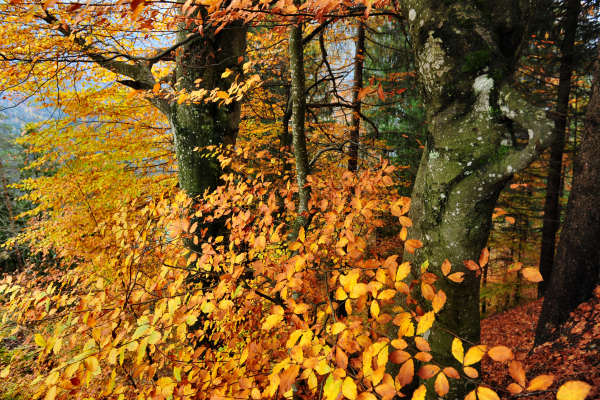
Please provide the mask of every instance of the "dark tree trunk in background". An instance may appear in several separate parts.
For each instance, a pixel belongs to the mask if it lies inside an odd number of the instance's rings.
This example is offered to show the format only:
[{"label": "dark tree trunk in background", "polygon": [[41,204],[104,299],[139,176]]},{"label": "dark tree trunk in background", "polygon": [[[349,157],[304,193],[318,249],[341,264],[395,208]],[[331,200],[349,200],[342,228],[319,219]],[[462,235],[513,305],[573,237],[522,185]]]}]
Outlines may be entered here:
[{"label": "dark tree trunk in background", "polygon": [[[408,237],[422,240],[423,247],[407,257],[412,263],[414,274],[418,276],[420,263],[429,259],[431,271],[441,276],[440,267],[445,258],[452,262],[453,270],[465,272],[464,282],[459,284],[440,278],[440,287],[447,295],[447,303],[438,316],[428,338],[437,364],[458,366],[450,350],[453,337],[458,337],[475,344],[480,341],[479,278],[464,267],[463,260],[477,260],[487,241],[491,225],[491,215],[500,192],[514,173],[523,169],[552,142],[552,124],[543,110],[529,103],[511,85],[511,79],[519,57],[519,51],[527,37],[525,16],[530,15],[530,1],[501,0],[494,2],[411,0],[402,3],[404,17],[408,21],[417,67],[417,76],[422,87],[427,111],[428,138],[422,157],[412,195],[411,217],[414,225]],[[470,387],[467,380],[454,381],[447,398],[463,399]],[[525,133],[524,143],[513,141],[516,131]],[[429,399],[435,397],[433,390],[428,390]]]},{"label": "dark tree trunk in background", "polygon": [[569,315],[578,305],[591,297],[595,286],[599,283],[600,263],[600,247],[598,243],[600,236],[600,85],[600,47],[593,69],[592,92],[585,116],[583,137],[574,161],[574,175],[572,188],[568,202],[564,226],[561,233],[551,279],[548,285],[537,327],[535,345],[540,344],[552,337],[553,332]]},{"label": "dark tree trunk in background", "polygon": [[348,170],[353,171],[358,171],[358,157],[360,141],[360,123],[361,101],[359,97],[361,89],[363,88],[363,70],[365,47],[365,28],[364,23],[360,22],[357,31],[357,35],[355,44],[354,75],[354,81],[352,95],[352,105],[353,109],[352,120],[352,124],[350,130],[350,148],[348,166]]},{"label": "dark tree trunk in background", "polygon": [[560,222],[560,207],[559,203],[562,171],[562,162],[565,139],[565,129],[567,125],[572,73],[574,62],[574,45],[580,9],[580,0],[568,0],[563,24],[564,36],[561,46],[561,54],[559,83],[557,99],[555,126],[555,141],[552,143],[548,173],[544,211],[543,227],[540,260],[540,271],[544,279],[538,286],[538,297],[543,296],[547,283],[550,279],[554,259],[556,236]]}]

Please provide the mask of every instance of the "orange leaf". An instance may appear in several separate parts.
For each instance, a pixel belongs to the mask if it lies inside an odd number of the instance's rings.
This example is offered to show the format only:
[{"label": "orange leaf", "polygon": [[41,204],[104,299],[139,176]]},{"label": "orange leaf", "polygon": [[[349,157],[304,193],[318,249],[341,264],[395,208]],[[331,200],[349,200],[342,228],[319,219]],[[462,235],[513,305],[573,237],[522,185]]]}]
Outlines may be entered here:
[{"label": "orange leaf", "polygon": [[471,260],[467,260],[463,262],[466,268],[472,271],[476,271],[480,270],[480,266],[478,264]]},{"label": "orange leaf", "polygon": [[528,387],[527,386],[527,391],[531,391],[544,390],[551,386],[554,380],[554,376],[552,375],[539,375],[531,380]]},{"label": "orange leaf", "polygon": [[440,289],[435,295],[432,302],[432,307],[434,312],[437,313],[441,310],[445,303],[447,298],[445,292]]},{"label": "orange leaf", "polygon": [[448,274],[448,279],[454,282],[459,283],[463,282],[464,278],[464,273],[462,272],[456,272],[449,275]]},{"label": "orange leaf", "polygon": [[451,367],[447,367],[443,369],[443,372],[445,375],[454,379],[460,379],[460,376],[458,372],[455,368]]},{"label": "orange leaf", "polygon": [[514,360],[510,362],[509,367],[509,373],[511,376],[520,386],[525,387],[526,385],[526,378],[525,371],[521,362]]},{"label": "orange leaf", "polygon": [[477,378],[479,375],[479,374],[476,368],[470,367],[467,367],[469,366],[463,368],[463,372],[469,377],[473,379]]},{"label": "orange leaf", "polygon": [[418,375],[421,379],[429,379],[435,375],[441,369],[437,366],[432,364],[427,364],[422,366],[419,370]]},{"label": "orange leaf", "polygon": [[442,264],[441,266],[441,270],[444,276],[446,276],[450,273],[451,269],[451,264],[448,259],[445,259]]},{"label": "orange leaf", "polygon": [[518,384],[513,382],[514,383],[509,384],[507,388],[507,389],[512,395],[520,393],[523,391],[523,388],[519,385]]},{"label": "orange leaf", "polygon": [[389,357],[390,361],[396,364],[401,364],[405,362],[407,360],[411,358],[411,354],[407,352],[402,350],[396,350],[391,353]]},{"label": "orange leaf", "polygon": [[431,351],[431,348],[429,344],[424,338],[420,336],[417,336],[414,338],[416,347],[421,351],[426,352]]},{"label": "orange leaf", "polygon": [[531,282],[537,283],[543,281],[543,278],[541,274],[537,268],[528,267],[521,270],[521,274],[522,274],[524,278]]},{"label": "orange leaf", "polygon": [[449,383],[447,378],[444,373],[440,373],[436,378],[434,385],[435,390],[438,395],[443,397],[444,396],[448,393],[449,389]]},{"label": "orange leaf", "polygon": [[381,84],[378,85],[377,94],[378,96],[381,101],[384,101],[385,99],[386,98]]},{"label": "orange leaf", "polygon": [[405,242],[405,250],[412,254],[417,249],[421,248],[423,245],[421,241],[414,239],[410,239]]},{"label": "orange leaf", "polygon": [[411,382],[413,380],[414,372],[414,363],[412,359],[410,359],[404,363],[400,369],[400,370],[397,376],[398,383],[402,386],[404,386]]},{"label": "orange leaf", "polygon": [[511,349],[505,346],[494,346],[496,347],[492,347],[488,352],[488,354],[492,360],[499,362],[502,362],[514,359],[514,357],[513,353]]},{"label": "orange leaf", "polygon": [[488,248],[483,248],[479,259],[479,264],[482,268],[484,266],[488,263],[490,254]]}]

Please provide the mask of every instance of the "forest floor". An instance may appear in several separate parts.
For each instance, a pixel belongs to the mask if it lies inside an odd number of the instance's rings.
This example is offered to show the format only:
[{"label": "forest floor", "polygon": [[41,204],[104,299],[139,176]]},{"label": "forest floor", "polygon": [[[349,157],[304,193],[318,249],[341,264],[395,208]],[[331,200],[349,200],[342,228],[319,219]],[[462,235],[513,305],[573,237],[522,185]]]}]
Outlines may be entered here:
[{"label": "forest floor", "polygon": [[[579,306],[556,334],[556,339],[533,349],[535,329],[543,300],[531,302],[482,320],[482,343],[490,346],[504,344],[512,349],[516,359],[523,362],[529,379],[542,374],[552,374],[555,378],[554,384],[546,391],[536,394],[524,392],[516,396],[506,395],[505,399],[524,398],[528,400],[545,400],[556,399],[556,389],[567,380],[579,380],[587,382],[592,385],[592,390],[588,396],[589,400],[600,399],[600,287],[597,287],[593,298]],[[508,368],[485,358],[482,365],[482,373],[484,381],[495,384],[500,388],[505,388],[512,381],[508,373]]]}]

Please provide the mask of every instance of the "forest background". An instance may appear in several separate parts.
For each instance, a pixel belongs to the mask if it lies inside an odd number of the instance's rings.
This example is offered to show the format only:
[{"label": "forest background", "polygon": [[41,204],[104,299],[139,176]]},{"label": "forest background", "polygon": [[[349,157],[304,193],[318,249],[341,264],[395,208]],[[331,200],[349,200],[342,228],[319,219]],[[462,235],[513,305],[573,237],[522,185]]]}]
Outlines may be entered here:
[{"label": "forest background", "polygon": [[[593,379],[566,380],[547,374],[528,374],[524,361],[506,346],[481,344],[480,318],[545,295],[535,345],[555,339],[572,310],[592,297],[598,281],[600,218],[595,206],[599,190],[598,5],[593,1],[499,1],[494,4],[464,1],[208,1],[50,2],[4,1],[0,6],[0,50],[2,105],[0,235],[2,343],[2,396],[46,398],[308,398],[391,399],[395,397],[493,399],[553,394],[561,400],[594,396]],[[506,378],[502,384],[481,379],[480,361],[493,359]]]}]

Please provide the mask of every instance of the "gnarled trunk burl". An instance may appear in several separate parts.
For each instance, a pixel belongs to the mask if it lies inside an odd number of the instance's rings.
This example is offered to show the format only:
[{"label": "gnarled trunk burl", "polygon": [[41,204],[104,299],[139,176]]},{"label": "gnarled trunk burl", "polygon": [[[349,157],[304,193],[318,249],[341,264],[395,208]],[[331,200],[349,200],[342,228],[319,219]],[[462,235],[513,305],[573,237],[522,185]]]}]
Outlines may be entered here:
[{"label": "gnarled trunk burl", "polygon": [[[428,135],[412,195],[411,217],[414,225],[408,236],[421,240],[425,246],[407,257],[413,264],[414,274],[418,274],[420,264],[428,259],[432,270],[441,276],[440,267],[445,258],[452,262],[453,270],[466,272],[464,282],[457,284],[441,278],[440,286],[447,295],[447,302],[428,336],[437,363],[456,366],[450,350],[452,340],[455,336],[473,344],[480,341],[479,278],[464,267],[463,260],[477,260],[487,240],[491,225],[491,215],[499,193],[513,174],[524,168],[551,142],[553,125],[544,112],[530,103],[510,85],[521,46],[527,34],[525,30],[528,1],[501,0],[492,3],[482,2],[423,0],[404,1],[403,13],[409,25],[418,76],[426,103]],[[463,398],[469,388],[465,382],[455,382],[447,398]],[[433,390],[427,392],[433,398]]]}]

